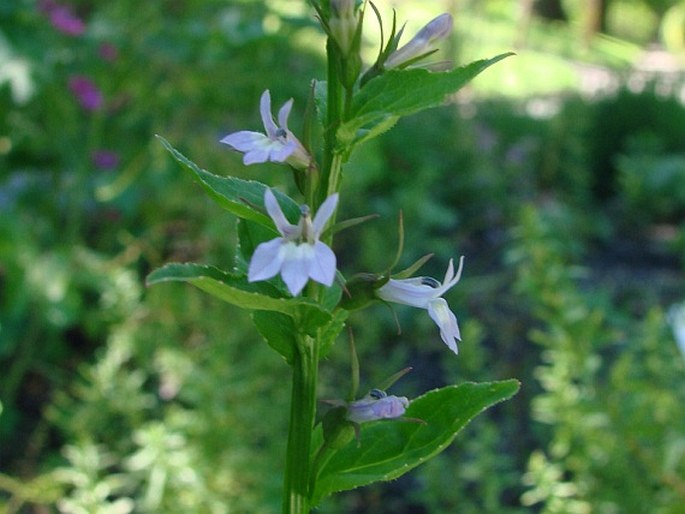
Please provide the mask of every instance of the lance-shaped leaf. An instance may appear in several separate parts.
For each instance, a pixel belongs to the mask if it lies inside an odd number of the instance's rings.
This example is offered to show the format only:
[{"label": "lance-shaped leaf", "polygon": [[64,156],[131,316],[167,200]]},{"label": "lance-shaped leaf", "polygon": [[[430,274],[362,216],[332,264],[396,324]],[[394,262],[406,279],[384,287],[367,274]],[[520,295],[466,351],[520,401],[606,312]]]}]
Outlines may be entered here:
[{"label": "lance-shaped leaf", "polygon": [[243,275],[237,276],[223,271],[215,267],[189,263],[172,263],[164,266],[152,272],[146,279],[146,285],[169,281],[178,281],[190,283],[202,290],[222,300],[242,308],[250,310],[262,310],[279,312],[287,315],[296,320],[303,330],[311,335],[315,335],[317,330],[331,321],[331,315],[312,301],[304,298],[282,298],[274,287],[264,282],[256,283],[248,283]]},{"label": "lance-shaped leaf", "polygon": [[[163,137],[157,136],[161,143],[184,168],[191,173],[194,180],[202,186],[221,207],[241,218],[254,221],[264,226],[274,230],[273,221],[263,212],[264,204],[264,192],[268,185],[255,181],[249,181],[233,177],[224,177],[215,175],[201,168],[177,150]],[[299,219],[300,214],[299,205],[288,196],[276,190],[272,190],[277,198],[286,216],[290,219]]]},{"label": "lance-shaped leaf", "polygon": [[333,455],[322,468],[312,493],[312,505],[318,504],[324,497],[335,492],[352,489],[379,481],[393,480],[444,450],[467,423],[485,409],[512,396],[518,391],[519,383],[515,379],[501,382],[481,383],[469,383],[433,390],[412,401],[406,411],[406,417],[422,419],[425,423],[413,423],[396,420],[375,422],[364,425],[361,430],[360,445],[353,441]]},{"label": "lance-shaped leaf", "polygon": [[356,94],[352,103],[350,120],[339,127],[338,138],[343,146],[369,139],[371,135],[376,135],[391,127],[398,117],[409,115],[425,109],[441,105],[448,95],[455,93],[485,69],[512,54],[507,52],[490,59],[479,60],[447,72],[431,72],[422,68],[399,70],[390,70],[371,80]]}]

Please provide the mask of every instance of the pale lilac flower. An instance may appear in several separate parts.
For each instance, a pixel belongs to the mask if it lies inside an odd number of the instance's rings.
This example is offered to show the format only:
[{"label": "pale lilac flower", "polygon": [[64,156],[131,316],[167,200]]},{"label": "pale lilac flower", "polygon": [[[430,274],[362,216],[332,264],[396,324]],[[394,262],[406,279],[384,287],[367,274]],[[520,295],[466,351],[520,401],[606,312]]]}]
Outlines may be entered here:
[{"label": "pale lilac flower", "polygon": [[432,277],[417,277],[406,279],[391,279],[377,291],[378,297],[386,301],[407,305],[428,310],[429,315],[439,328],[441,337],[447,346],[456,354],[458,353],[457,340],[461,340],[456,317],[449,307],[446,301],[442,296],[460,280],[463,264],[463,256],[459,262],[459,267],[455,275],[452,258],[450,262],[442,284]]},{"label": "pale lilac flower", "polygon": [[271,102],[270,93],[267,89],[262,95],[260,101],[260,113],[266,134],[250,131],[241,131],[227,135],[221,141],[238,151],[244,153],[243,161],[245,165],[270,161],[275,162],[283,162],[300,169],[306,168],[310,165],[311,157],[297,138],[288,128],[287,122],[293,103],[293,99],[288,100],[281,108],[278,113],[278,126],[274,121],[271,111]]},{"label": "pale lilac flower", "polygon": [[393,52],[384,63],[385,69],[392,69],[407,64],[435,50],[438,43],[449,35],[452,29],[453,23],[452,17],[449,13],[445,13],[432,20],[421,29],[407,44]]},{"label": "pale lilac flower", "polygon": [[298,295],[310,278],[315,281],[330,287],[335,277],[336,263],[336,256],[329,247],[318,239],[337,206],[338,198],[337,193],[330,196],[322,203],[313,220],[310,216],[308,206],[301,206],[302,215],[297,225],[290,224],[285,217],[273,193],[267,187],[264,202],[267,210],[281,236],[257,246],[251,260],[248,271],[248,280],[252,282],[270,279],[280,273],[286,285],[293,296]]},{"label": "pale lilac flower", "polygon": [[102,106],[103,100],[103,96],[101,92],[93,82],[87,77],[80,75],[70,77],[69,82],[69,88],[80,104],[85,110],[92,111],[96,111]]},{"label": "pale lilac flower", "polygon": [[388,396],[385,392],[378,389],[372,389],[367,395],[359,400],[353,401],[348,404],[346,417],[348,421],[359,424],[365,422],[383,419],[393,419],[403,416],[409,404],[409,400],[405,397],[400,397],[392,395]]}]

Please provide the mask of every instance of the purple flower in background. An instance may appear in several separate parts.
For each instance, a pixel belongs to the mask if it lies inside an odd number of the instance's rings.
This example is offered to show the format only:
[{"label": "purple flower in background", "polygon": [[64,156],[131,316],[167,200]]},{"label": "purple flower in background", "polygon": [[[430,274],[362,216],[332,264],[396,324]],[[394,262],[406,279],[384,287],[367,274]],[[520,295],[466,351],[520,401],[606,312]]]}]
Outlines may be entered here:
[{"label": "purple flower in background", "polygon": [[82,107],[86,110],[93,111],[99,110],[103,103],[103,96],[101,92],[93,82],[87,77],[80,75],[70,77],[69,82],[69,88]]},{"label": "purple flower in background", "polygon": [[69,6],[59,4],[53,0],[44,0],[39,5],[39,9],[47,15],[54,28],[67,35],[74,36],[78,36],[84,33],[86,28],[85,23],[79,17],[74,14]]},{"label": "purple flower in background", "polygon": [[103,43],[99,46],[99,50],[98,52],[100,57],[104,60],[108,62],[113,62],[118,58],[119,54],[118,48],[114,44],[110,43]]},{"label": "purple flower in background", "polygon": [[368,394],[359,400],[353,401],[348,404],[346,417],[350,422],[361,424],[361,423],[383,419],[391,419],[398,418],[404,415],[405,411],[409,404],[407,397],[389,396],[383,391],[378,389],[372,389]]},{"label": "purple flower in background", "polygon": [[116,168],[120,162],[120,158],[117,152],[112,151],[108,150],[95,150],[91,155],[91,160],[94,166],[97,168],[105,170],[110,170]]}]

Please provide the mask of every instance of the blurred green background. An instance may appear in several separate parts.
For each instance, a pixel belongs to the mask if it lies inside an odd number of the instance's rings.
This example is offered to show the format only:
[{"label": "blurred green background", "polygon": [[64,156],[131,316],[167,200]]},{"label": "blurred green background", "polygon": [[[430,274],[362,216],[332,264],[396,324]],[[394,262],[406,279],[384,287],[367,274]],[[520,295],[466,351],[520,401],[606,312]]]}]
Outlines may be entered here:
[{"label": "blurred green background", "polygon": [[[521,379],[521,393],[479,418],[440,457],[397,481],[346,493],[323,503],[321,513],[684,513],[685,500],[685,340],[680,353],[673,331],[685,331],[672,305],[685,301],[685,2],[664,0],[454,0],[377,2],[385,16],[395,6],[410,35],[441,11],[453,12],[456,32],[444,52],[458,64],[512,50],[518,54],[488,70],[444,108],[407,119],[354,156],[345,175],[343,216],[381,214],[380,219],[341,234],[335,246],[343,272],[384,270],[395,247],[398,210],[403,210],[406,230],[405,264],[434,251],[425,273],[440,277],[449,258],[466,255],[465,276],[448,298],[464,332],[458,358],[445,350],[429,318],[398,307],[399,336],[393,314],[382,304],[350,317],[362,363],[362,387],[369,388],[408,364],[415,368],[392,391],[412,398],[433,387],[470,380]],[[310,79],[325,77],[321,33],[304,1],[158,0],[12,0],[0,2],[0,513],[278,513],[288,397],[288,367],[259,337],[246,314],[184,285],[142,286],[146,273],[168,261],[195,261],[231,268],[236,221],[215,205],[165,153],[153,135],[160,134],[202,166],[216,173],[254,178],[288,190],[290,177],[277,165],[243,167],[239,157],[217,141],[229,132],[261,127],[256,108],[260,92],[269,87],[276,105],[295,97],[291,128],[300,126]],[[341,398],[349,388],[346,343],[341,340],[321,369],[321,398]],[[367,52],[373,58],[374,20],[369,17]]]}]

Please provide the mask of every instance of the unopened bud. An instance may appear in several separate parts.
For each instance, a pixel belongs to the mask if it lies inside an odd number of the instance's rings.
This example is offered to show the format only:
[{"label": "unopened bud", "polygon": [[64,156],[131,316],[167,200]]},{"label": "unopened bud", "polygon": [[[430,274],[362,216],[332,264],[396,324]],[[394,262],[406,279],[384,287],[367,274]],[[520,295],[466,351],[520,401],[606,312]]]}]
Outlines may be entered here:
[{"label": "unopened bud", "polygon": [[331,33],[342,52],[343,56],[347,56],[350,52],[357,29],[358,20],[355,14],[355,0],[331,0],[332,14],[329,23]]},{"label": "unopened bud", "polygon": [[385,69],[392,69],[406,64],[434,51],[438,43],[449,35],[452,29],[453,23],[452,16],[448,13],[444,13],[431,21],[422,28],[408,43],[391,54],[387,59],[384,64]]},{"label": "unopened bud", "polygon": [[404,415],[405,411],[409,404],[407,397],[387,396],[385,392],[373,388],[364,398],[348,403],[346,420],[359,424],[365,422],[386,419],[391,419],[398,418]]}]

